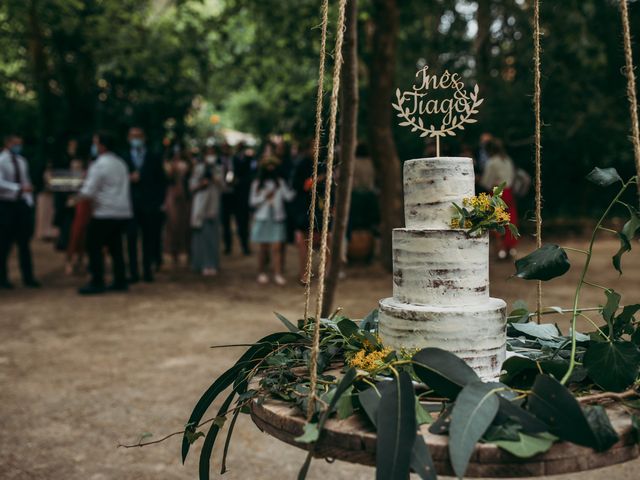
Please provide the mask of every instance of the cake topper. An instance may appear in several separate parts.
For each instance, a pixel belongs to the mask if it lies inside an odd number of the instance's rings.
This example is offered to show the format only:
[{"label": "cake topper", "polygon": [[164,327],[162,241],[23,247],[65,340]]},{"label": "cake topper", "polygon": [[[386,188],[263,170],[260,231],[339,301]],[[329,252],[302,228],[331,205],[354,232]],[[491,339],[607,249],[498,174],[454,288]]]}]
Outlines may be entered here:
[{"label": "cake topper", "polygon": [[[477,107],[482,104],[483,99],[478,98],[479,89],[477,84],[471,93],[468,93],[458,73],[450,73],[447,69],[440,76],[426,73],[430,67],[426,65],[416,73],[416,81],[411,90],[402,92],[398,87],[396,91],[397,103],[392,103],[393,108],[399,112],[397,116],[403,119],[398,125],[403,126],[410,126],[412,132],[420,131],[420,137],[436,138],[436,156],[440,156],[440,137],[455,136],[457,129],[464,130],[464,125],[477,122],[472,116],[478,113]],[[427,122],[426,115],[441,115],[441,121],[440,126],[436,128],[435,123]],[[453,90],[453,98],[433,98],[430,94],[441,94],[446,90]]]}]

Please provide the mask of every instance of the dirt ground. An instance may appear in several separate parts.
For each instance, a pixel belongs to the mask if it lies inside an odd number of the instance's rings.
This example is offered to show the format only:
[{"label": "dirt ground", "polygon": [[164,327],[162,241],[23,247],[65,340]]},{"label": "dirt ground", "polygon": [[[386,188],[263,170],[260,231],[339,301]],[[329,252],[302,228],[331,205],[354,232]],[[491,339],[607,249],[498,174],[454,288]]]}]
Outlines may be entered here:
[{"label": "dirt ground", "polygon": [[[295,252],[289,250],[289,285],[258,287],[254,280],[255,258],[225,257],[222,272],[218,278],[204,280],[182,268],[160,272],[157,283],[135,285],[128,294],[112,294],[90,298],[79,298],[74,291],[83,279],[64,276],[61,255],[52,252],[52,245],[35,241],[36,267],[44,286],[41,290],[0,291],[0,479],[104,480],[117,479],[197,479],[197,447],[183,467],[180,461],[180,440],[178,436],[162,444],[141,449],[116,448],[120,442],[135,442],[143,432],[151,432],[154,439],[182,428],[196,400],[214,378],[231,365],[243,349],[209,349],[211,345],[252,341],[281,327],[271,312],[278,311],[292,319],[301,314],[303,289],[295,283]],[[256,429],[247,417],[240,417],[229,454],[230,470],[223,479],[294,479],[305,453],[274,440]],[[338,303],[352,317],[361,317],[376,306],[377,299],[391,295],[391,276],[375,266],[350,266],[338,292]],[[640,245],[624,258],[625,275],[620,279],[610,265],[610,256],[617,248],[616,241],[599,242],[590,280],[622,291],[624,302],[633,303],[640,301]],[[521,298],[534,305],[535,283],[509,278],[514,269],[511,263],[495,263],[492,267],[492,294],[510,302]],[[569,307],[581,263],[581,254],[569,254],[575,264],[569,274],[545,285],[545,304]],[[313,461],[309,479],[373,479],[373,469],[339,462],[331,465],[321,460]],[[590,480],[605,478],[612,480],[638,478],[639,460],[620,466],[577,475],[551,477]],[[586,287],[583,305],[597,305],[604,298],[601,291]],[[563,244],[584,249],[586,241],[575,238]],[[220,448],[216,448],[214,466],[219,468]],[[554,318],[561,325],[567,325],[561,316]],[[521,246],[523,252],[531,249],[531,243]]]}]

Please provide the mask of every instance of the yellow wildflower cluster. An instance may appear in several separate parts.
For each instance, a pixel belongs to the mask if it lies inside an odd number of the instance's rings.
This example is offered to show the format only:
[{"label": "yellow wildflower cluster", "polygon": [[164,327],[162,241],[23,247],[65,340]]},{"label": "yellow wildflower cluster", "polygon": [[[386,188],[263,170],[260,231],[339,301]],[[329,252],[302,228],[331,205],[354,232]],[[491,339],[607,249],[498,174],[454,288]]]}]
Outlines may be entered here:
[{"label": "yellow wildflower cluster", "polygon": [[497,207],[495,210],[496,221],[500,223],[506,223],[510,222],[510,214],[502,207]]},{"label": "yellow wildflower cluster", "polygon": [[[454,217],[451,221],[451,228],[455,229],[462,228],[460,224],[460,220]],[[465,221],[464,228],[471,228],[472,226],[472,221],[468,219],[466,220]]]},{"label": "yellow wildflower cluster", "polygon": [[491,207],[491,198],[488,194],[483,192],[476,196],[465,198],[463,200],[463,205],[469,207],[477,208],[482,211],[488,211]]},{"label": "yellow wildflower cluster", "polygon": [[383,349],[367,353],[367,349],[361,349],[352,357],[348,361],[349,365],[355,368],[370,372],[374,371],[384,365],[384,360],[393,350],[385,346]]}]

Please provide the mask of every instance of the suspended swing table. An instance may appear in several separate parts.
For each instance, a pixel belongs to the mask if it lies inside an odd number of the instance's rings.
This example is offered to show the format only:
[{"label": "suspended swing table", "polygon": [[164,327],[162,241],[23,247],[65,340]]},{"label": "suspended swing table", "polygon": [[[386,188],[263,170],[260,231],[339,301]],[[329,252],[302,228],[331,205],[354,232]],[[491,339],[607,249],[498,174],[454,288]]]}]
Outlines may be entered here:
[{"label": "suspended swing table", "polygon": [[[546,452],[527,459],[520,459],[491,444],[477,444],[466,474],[469,477],[535,477],[580,472],[614,465],[632,460],[640,457],[640,447],[636,441],[630,415],[619,405],[606,408],[612,423],[621,440],[605,452],[599,452],[567,442],[557,442]],[[376,464],[376,432],[359,417],[352,416],[344,420],[329,418],[314,449],[314,456],[318,458],[334,459],[371,466]],[[254,400],[251,406],[251,418],[260,430],[286,443],[307,450],[310,445],[294,441],[303,433],[305,418],[297,407],[280,400],[270,399],[261,404]],[[439,475],[454,475],[449,460],[448,436],[431,434],[428,430],[428,425],[422,425],[420,431],[428,446]]]}]

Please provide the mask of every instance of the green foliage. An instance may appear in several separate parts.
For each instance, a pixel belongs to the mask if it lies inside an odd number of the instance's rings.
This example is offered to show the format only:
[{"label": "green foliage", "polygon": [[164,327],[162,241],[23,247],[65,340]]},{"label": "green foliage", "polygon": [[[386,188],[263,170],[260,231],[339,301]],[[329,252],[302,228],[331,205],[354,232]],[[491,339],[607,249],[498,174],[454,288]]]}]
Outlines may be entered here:
[{"label": "green foliage", "polygon": [[455,399],[464,386],[479,379],[478,375],[463,360],[448,352],[438,348],[425,348],[416,353],[412,358],[414,366],[415,374],[438,394],[446,398]]},{"label": "green foliage", "polygon": [[466,385],[459,394],[454,405],[451,416],[451,423],[449,433],[449,453],[453,469],[458,478],[462,479],[467,468],[469,461],[477,443],[484,434],[493,421],[499,409],[499,402],[496,392],[496,384],[484,384],[479,380]]},{"label": "green foliage", "polygon": [[476,232],[482,233],[494,230],[501,234],[505,234],[505,227],[508,228],[515,237],[519,236],[518,229],[510,221],[510,215],[508,211],[508,207],[502,198],[502,194],[504,189],[504,183],[499,186],[495,187],[491,196],[485,193],[469,198],[464,198],[462,207],[453,202],[456,212],[451,221],[452,228],[463,228],[468,229],[470,235]]},{"label": "green foliage", "polygon": [[636,345],[631,342],[618,340],[609,342],[594,342],[588,349],[584,357],[584,364],[592,380],[605,391],[621,392],[634,383],[640,370],[640,351]]},{"label": "green foliage", "polygon": [[603,168],[595,167],[586,177],[589,181],[597,185],[602,186],[608,186],[613,184],[619,181],[622,182],[622,179],[615,168]]},{"label": "green foliage", "polygon": [[506,451],[519,458],[530,458],[540,453],[547,452],[557,438],[552,435],[544,433],[539,435],[529,435],[518,432],[516,440],[496,440],[491,442]]},{"label": "green foliage", "polygon": [[547,281],[562,275],[569,270],[570,264],[565,250],[556,245],[548,244],[515,261],[516,272],[515,277],[522,278],[528,280],[540,280]]}]

